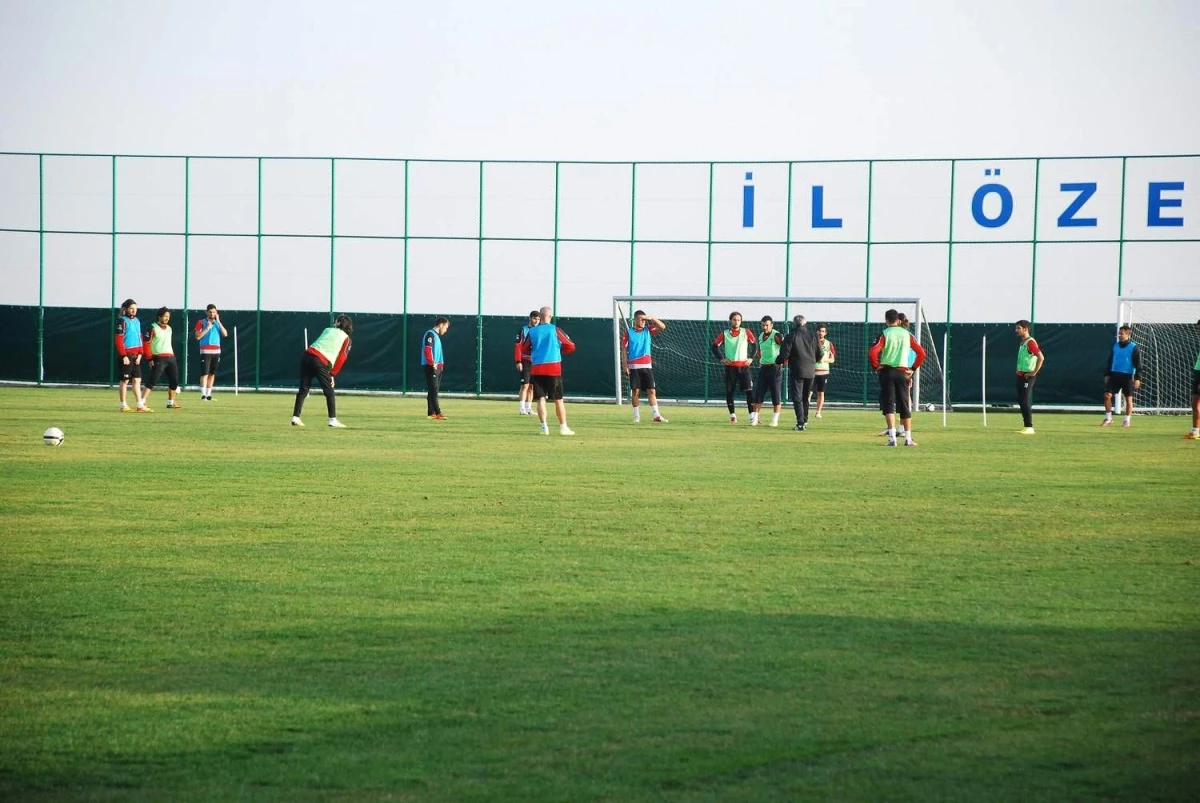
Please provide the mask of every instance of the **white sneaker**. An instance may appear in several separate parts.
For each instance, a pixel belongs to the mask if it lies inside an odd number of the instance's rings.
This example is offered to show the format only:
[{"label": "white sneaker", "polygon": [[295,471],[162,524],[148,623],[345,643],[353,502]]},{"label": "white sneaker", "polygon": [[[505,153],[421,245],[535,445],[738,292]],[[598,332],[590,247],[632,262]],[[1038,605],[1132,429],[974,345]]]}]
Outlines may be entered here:
[{"label": "white sneaker", "polygon": [[821,419],[822,418],[822,414],[821,412],[817,412],[815,416],[817,419]]},{"label": "white sneaker", "polygon": [[737,423],[737,418],[736,414],[731,414],[730,417],[730,421],[733,425]]},{"label": "white sneaker", "polygon": [[293,416],[291,420],[291,425],[295,427],[304,427],[305,425],[299,417]]},{"label": "white sneaker", "polygon": [[668,419],[660,415],[657,415],[652,419],[654,423],[668,423]]},{"label": "white sneaker", "polygon": [[575,432],[565,425],[561,425],[560,428],[560,435],[565,436],[571,436],[575,435]]},{"label": "white sneaker", "polygon": [[750,426],[755,427],[759,425],[759,422],[757,418],[752,416],[749,423]]},{"label": "white sneaker", "polygon": [[771,427],[776,428],[778,427],[778,419],[773,419],[770,424]]},{"label": "white sneaker", "polygon": [[640,423],[640,416],[634,416],[632,419],[632,423],[636,424]]},{"label": "white sneaker", "polygon": [[549,430],[548,425],[541,425],[540,430],[540,435],[549,435]]},{"label": "white sneaker", "polygon": [[335,418],[329,420],[328,425],[331,428],[346,428],[346,425],[343,424]]},{"label": "white sneaker", "polygon": [[1018,434],[1027,435],[1035,435],[1035,430],[1031,427],[1026,427],[1018,431]]}]

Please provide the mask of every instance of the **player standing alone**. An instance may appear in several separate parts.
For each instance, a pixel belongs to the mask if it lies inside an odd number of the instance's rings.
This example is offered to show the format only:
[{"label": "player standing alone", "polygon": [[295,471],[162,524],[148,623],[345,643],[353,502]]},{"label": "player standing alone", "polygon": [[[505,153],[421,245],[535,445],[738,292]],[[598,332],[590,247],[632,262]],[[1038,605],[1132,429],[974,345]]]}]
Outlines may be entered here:
[{"label": "player standing alone", "polygon": [[624,373],[630,377],[631,399],[634,423],[640,422],[639,391],[645,389],[655,423],[667,423],[667,419],[660,414],[657,400],[656,389],[651,353],[651,339],[666,330],[666,324],[659,319],[648,315],[643,310],[636,310],[633,316],[633,326],[621,336],[621,355]]},{"label": "player standing alone", "polygon": [[1132,330],[1130,326],[1124,325],[1119,328],[1117,342],[1113,345],[1105,370],[1104,379],[1106,388],[1104,397],[1105,405],[1105,416],[1100,426],[1111,426],[1115,393],[1122,393],[1125,400],[1125,414],[1122,425],[1125,429],[1131,426],[1131,418],[1134,408],[1134,393],[1141,386],[1139,377],[1141,350],[1137,343],[1132,341]]},{"label": "player standing alone", "polygon": [[202,400],[211,401],[216,372],[221,353],[221,337],[229,335],[220,321],[219,312],[213,303],[206,306],[206,317],[198,320],[194,331],[195,337],[200,343],[200,354],[202,359],[200,381]]},{"label": "player standing alone", "polygon": [[450,327],[450,321],[445,317],[438,316],[435,321],[435,325],[424,333],[421,354],[421,363],[427,386],[427,417],[432,420],[447,420],[441,411],[439,397],[440,383],[444,365],[444,359],[441,338]]},{"label": "player standing alone", "polygon": [[750,330],[742,327],[742,315],[735,311],[729,315],[730,327],[717,336],[711,344],[712,353],[725,367],[725,380],[726,400],[731,423],[737,423],[734,399],[735,385],[740,385],[745,394],[747,409],[753,426],[757,421],[753,401],[753,381],[749,370],[757,351],[756,338]]},{"label": "player standing alone", "polygon": [[527,324],[522,326],[517,336],[514,348],[514,361],[520,376],[519,383],[519,415],[534,415],[532,404],[533,396],[533,387],[530,373],[531,355],[524,349],[528,332],[540,322],[540,311],[534,310],[529,313]]},{"label": "player standing alone", "polygon": [[1044,354],[1030,333],[1031,323],[1027,320],[1020,320],[1015,323],[1014,331],[1021,342],[1018,350],[1016,374],[1016,387],[1019,404],[1023,420],[1023,429],[1018,434],[1035,435],[1032,418],[1032,394],[1036,378],[1045,361]]},{"label": "player standing alone", "polygon": [[336,417],[336,404],[334,391],[335,377],[345,363],[350,350],[353,327],[351,317],[344,315],[338,315],[333,326],[325,329],[302,355],[300,367],[300,385],[296,396],[291,426],[304,427],[300,415],[314,378],[318,380],[326,400],[329,419],[328,426],[332,428],[346,428]]},{"label": "player standing alone", "polygon": [[869,359],[872,368],[878,372],[880,387],[880,408],[887,422],[887,445],[893,447],[897,445],[895,424],[898,413],[904,429],[905,446],[918,446],[912,438],[912,415],[909,396],[909,381],[912,374],[924,362],[926,354],[923,348],[903,324],[899,313],[894,309],[890,309],[884,314],[887,327],[869,351]]}]

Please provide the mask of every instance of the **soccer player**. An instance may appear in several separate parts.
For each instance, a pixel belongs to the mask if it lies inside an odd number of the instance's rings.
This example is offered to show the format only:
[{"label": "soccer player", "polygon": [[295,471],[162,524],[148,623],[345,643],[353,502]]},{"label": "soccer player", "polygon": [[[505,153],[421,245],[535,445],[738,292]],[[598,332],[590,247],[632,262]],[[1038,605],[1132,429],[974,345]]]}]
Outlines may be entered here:
[{"label": "soccer player", "polygon": [[440,382],[444,366],[444,361],[441,337],[451,327],[448,318],[440,316],[436,318],[434,326],[424,333],[421,354],[421,363],[427,386],[427,417],[432,420],[447,420],[441,411],[439,399]]},{"label": "soccer player", "polygon": [[1114,401],[1114,395],[1119,392],[1123,394],[1125,401],[1125,414],[1122,425],[1125,429],[1131,426],[1131,418],[1134,407],[1134,395],[1136,390],[1140,388],[1140,379],[1137,375],[1140,370],[1141,358],[1141,350],[1137,343],[1132,341],[1132,328],[1126,324],[1119,328],[1117,341],[1112,347],[1105,370],[1104,380],[1106,388],[1104,399],[1105,405],[1105,416],[1100,426],[1111,426]]},{"label": "soccer player", "polygon": [[346,428],[336,417],[336,406],[334,390],[335,377],[344,365],[351,347],[352,321],[349,316],[342,314],[336,317],[334,325],[323,330],[302,355],[300,366],[300,384],[296,397],[291,425],[297,427],[305,426],[300,417],[305,400],[308,395],[314,378],[318,380],[326,400],[328,416],[328,426],[332,428]]},{"label": "soccer player", "polygon": [[546,306],[540,309],[540,323],[530,330],[526,338],[528,342],[527,350],[531,356],[531,377],[540,425],[540,434],[549,435],[547,419],[546,400],[551,399],[554,403],[559,426],[560,435],[567,436],[576,434],[568,427],[562,386],[561,359],[564,354],[570,354],[575,351],[576,346],[564,332],[552,323],[553,312],[552,307]]},{"label": "soccer player", "polygon": [[164,306],[158,309],[155,322],[151,326],[146,338],[145,351],[151,370],[150,378],[145,382],[141,400],[143,406],[147,405],[150,394],[165,373],[168,381],[168,397],[166,406],[169,410],[182,408],[177,399],[179,387],[179,373],[177,361],[173,351],[173,333],[169,323],[172,312]]},{"label": "soccer player", "polygon": [[200,343],[201,366],[200,379],[202,400],[211,401],[216,372],[221,353],[221,338],[229,334],[220,321],[219,312],[214,304],[208,304],[206,308],[206,316],[198,321],[194,330],[195,339]]},{"label": "soccer player", "polygon": [[727,406],[731,423],[737,424],[734,399],[735,385],[740,385],[744,392],[751,425],[755,425],[757,421],[753,400],[753,383],[750,371],[750,367],[757,352],[756,338],[750,330],[742,327],[742,315],[734,310],[729,316],[730,327],[715,338],[711,345],[711,350],[714,355],[725,367],[725,385]]},{"label": "soccer player", "polygon": [[804,315],[795,315],[792,322],[792,329],[784,340],[779,360],[780,364],[787,363],[789,370],[789,390],[796,418],[795,431],[806,431],[810,410],[809,401],[812,391],[815,376],[816,364],[820,361],[821,355],[816,336],[808,326]]},{"label": "soccer player", "polygon": [[137,317],[138,307],[136,300],[128,299],[123,302],[116,326],[115,340],[119,370],[121,375],[119,387],[120,412],[133,412],[127,403],[127,388],[132,383],[134,399],[137,405],[137,412],[152,412],[141,398],[141,363],[144,352],[141,325]]},{"label": "soccer player", "polygon": [[770,427],[777,427],[781,411],[782,384],[781,365],[778,360],[784,340],[782,334],[774,328],[773,318],[768,315],[761,318],[762,330],[760,338],[760,366],[755,398],[754,414],[751,423],[756,426],[760,418],[761,407],[769,387],[773,408],[773,413]]},{"label": "soccer player", "polygon": [[[1194,440],[1200,439],[1200,352],[1198,352],[1194,366],[1192,388],[1192,411],[1193,417],[1191,430],[1185,435],[1185,439]],[[1197,334],[1200,334],[1200,319],[1195,324]]]},{"label": "soccer player", "polygon": [[827,324],[819,324],[816,329],[817,341],[822,356],[815,366],[813,389],[816,399],[816,408],[815,417],[821,420],[825,397],[825,392],[830,375],[830,366],[836,362],[836,349],[833,342],[827,339]]},{"label": "soccer player", "polygon": [[[884,314],[887,327],[869,351],[869,359],[872,368],[878,372],[880,387],[880,408],[886,419],[888,430],[887,447],[897,446],[895,423],[898,414],[904,428],[905,446],[918,446],[912,438],[912,414],[909,396],[909,380],[913,372],[924,362],[926,354],[923,348],[902,323],[900,314],[894,309],[890,309]],[[910,352],[916,353],[910,361]]]},{"label": "soccer player", "polygon": [[653,423],[669,423],[661,414],[658,406],[651,352],[651,340],[666,329],[666,324],[656,317],[648,316],[643,310],[636,310],[633,316],[633,326],[621,336],[621,357],[624,373],[630,377],[631,399],[634,424],[640,421],[639,392],[644,389],[651,407]]},{"label": "soccer player", "polygon": [[1014,326],[1014,331],[1020,341],[1017,358],[1016,375],[1016,386],[1018,401],[1023,419],[1023,429],[1019,430],[1019,434],[1034,435],[1031,400],[1036,377],[1045,362],[1044,354],[1030,333],[1031,323],[1027,320],[1018,320]]},{"label": "soccer player", "polygon": [[530,372],[531,358],[529,353],[523,350],[526,337],[531,329],[539,324],[540,318],[540,313],[537,309],[529,313],[527,324],[522,326],[517,336],[514,347],[514,360],[516,368],[520,375],[519,384],[519,415],[534,415],[532,404],[533,390]]}]

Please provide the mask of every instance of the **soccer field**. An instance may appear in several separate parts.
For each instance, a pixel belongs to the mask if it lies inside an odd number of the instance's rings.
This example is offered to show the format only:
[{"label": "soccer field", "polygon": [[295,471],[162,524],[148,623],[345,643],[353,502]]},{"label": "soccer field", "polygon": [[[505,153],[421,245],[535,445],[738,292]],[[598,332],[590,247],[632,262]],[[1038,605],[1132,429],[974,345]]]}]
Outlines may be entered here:
[{"label": "soccer field", "polygon": [[[1037,436],[1019,437],[1017,413],[973,414],[917,415],[917,449],[884,449],[878,413],[830,410],[806,432],[729,424],[724,408],[664,408],[670,424],[630,423],[628,406],[568,404],[575,437],[545,436],[509,402],[443,399],[447,422],[426,421],[423,398],[338,397],[342,431],[326,429],[321,395],[308,399],[305,430],[288,427],[292,395],[220,393],[208,404],[189,392],[176,412],[155,392],[153,415],[117,414],[115,391],[0,387],[0,799],[691,800],[729,799],[928,800],[1194,799],[1200,778],[1200,443],[1180,439],[1189,422],[1179,417],[1136,417],[1132,429],[1097,427],[1101,415],[1036,415]],[[53,424],[67,433],[62,447],[44,447],[40,433]]]}]

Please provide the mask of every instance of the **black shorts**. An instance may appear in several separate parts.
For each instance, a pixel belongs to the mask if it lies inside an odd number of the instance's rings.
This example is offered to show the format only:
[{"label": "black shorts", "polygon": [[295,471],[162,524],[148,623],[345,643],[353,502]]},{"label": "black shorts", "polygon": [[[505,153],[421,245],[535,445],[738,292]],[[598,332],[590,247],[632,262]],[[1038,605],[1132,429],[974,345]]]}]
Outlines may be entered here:
[{"label": "black shorts", "polygon": [[814,376],[813,391],[815,393],[824,393],[830,376],[829,374],[824,374]]},{"label": "black shorts", "polygon": [[1192,382],[1192,393],[1193,397],[1200,397],[1200,370],[1194,370]]},{"label": "black shorts", "polygon": [[1127,397],[1133,397],[1135,392],[1134,381],[1134,375],[1125,373],[1110,373],[1106,385],[1106,392],[1109,394],[1122,393]]},{"label": "black shorts", "polygon": [[200,376],[215,375],[217,370],[217,366],[220,360],[220,355],[208,354],[201,354],[201,365]]},{"label": "black shorts", "polygon": [[563,399],[563,393],[561,376],[556,376],[534,375],[531,379],[533,387],[533,393],[534,399],[540,399],[545,398],[554,401]]},{"label": "black shorts", "polygon": [[882,413],[887,414],[897,413],[903,419],[911,418],[911,412],[909,396],[909,380],[902,369],[893,367],[885,367],[879,372],[880,392],[880,408]]},{"label": "black shorts", "polygon": [[725,386],[727,393],[732,391],[735,387],[739,385],[743,391],[749,392],[753,390],[753,382],[751,372],[749,366],[725,366]]},{"label": "black shorts", "polygon": [[761,365],[759,372],[759,380],[756,390],[755,401],[758,405],[763,403],[767,394],[770,393],[772,406],[780,406],[782,397],[782,372],[778,365]]},{"label": "black shorts", "polygon": [[142,375],[141,366],[141,361],[137,359],[133,356],[129,356],[129,361],[127,365],[119,354],[116,359],[118,372],[122,381],[127,381],[133,379],[140,379]]},{"label": "black shorts", "polygon": [[531,380],[531,363],[529,360],[525,360],[520,363],[520,371],[519,384],[524,385],[529,384]]},{"label": "black shorts", "polygon": [[653,368],[630,368],[630,384],[631,390],[643,390],[650,391],[656,388]]},{"label": "black shorts", "polygon": [[158,356],[153,359],[153,364],[149,378],[145,383],[146,389],[153,390],[165,374],[167,378],[169,389],[173,391],[178,390],[178,365],[176,357],[172,355]]}]

